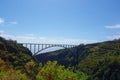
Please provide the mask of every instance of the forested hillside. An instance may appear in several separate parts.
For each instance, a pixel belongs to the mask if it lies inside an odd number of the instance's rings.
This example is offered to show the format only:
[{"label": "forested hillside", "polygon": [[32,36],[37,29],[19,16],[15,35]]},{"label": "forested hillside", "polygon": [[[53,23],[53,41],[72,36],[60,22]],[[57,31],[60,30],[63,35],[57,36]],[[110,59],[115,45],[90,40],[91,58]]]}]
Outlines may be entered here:
[{"label": "forested hillside", "polygon": [[30,62],[35,62],[34,58],[32,57],[32,53],[26,48],[19,44],[16,43],[18,42],[11,40],[7,40],[1,37],[0,38],[0,80],[23,80],[21,79],[26,80],[24,79],[28,80],[28,76],[30,78],[34,78],[29,76],[31,75],[27,72],[27,68],[29,68],[24,65],[26,65]]},{"label": "forested hillside", "polygon": [[83,45],[84,44],[77,46],[79,47],[76,47],[69,50],[73,51],[71,53],[70,51],[66,49],[60,50],[53,52],[42,54],[37,55],[36,57],[40,62],[44,63],[48,61],[48,60],[52,60],[51,61],[57,60],[59,64],[65,65],[67,67],[71,66],[71,67],[73,66],[76,70],[81,71],[89,75],[90,76],[88,80],[120,80],[120,40],[115,40],[111,41],[108,41],[99,43]]},{"label": "forested hillside", "polygon": [[26,48],[19,44],[15,41],[11,40],[7,40],[1,37],[0,38],[0,80],[85,80],[89,77],[87,75],[82,72],[80,72],[74,71],[73,73],[73,70],[69,68],[65,68],[64,66],[60,65],[57,64],[57,61],[53,61],[52,63],[51,61],[45,62],[47,63],[43,65],[43,64],[36,62],[36,61],[32,55],[32,53]]},{"label": "forested hillside", "polygon": [[15,41],[11,40],[7,40],[1,37],[0,38],[0,80],[120,80],[120,40],[116,40],[103,42],[99,43],[91,44],[84,45],[82,44],[76,47],[68,49],[64,49],[56,51],[49,53],[41,54],[36,56],[36,58],[41,62],[36,62],[36,59],[33,57],[31,52],[26,48],[19,44]]}]

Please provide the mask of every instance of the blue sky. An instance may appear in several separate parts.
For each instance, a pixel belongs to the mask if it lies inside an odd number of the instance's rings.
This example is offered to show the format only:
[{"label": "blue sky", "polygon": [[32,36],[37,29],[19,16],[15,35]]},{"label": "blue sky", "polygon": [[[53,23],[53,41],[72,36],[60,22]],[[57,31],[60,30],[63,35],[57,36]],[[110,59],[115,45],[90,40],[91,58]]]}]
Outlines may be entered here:
[{"label": "blue sky", "polygon": [[7,38],[18,40],[18,42],[29,42],[56,43],[64,43],[68,44],[73,43],[71,44],[88,43],[97,42],[109,40],[117,38],[117,39],[120,38],[120,0],[0,0],[0,35],[1,35]]}]

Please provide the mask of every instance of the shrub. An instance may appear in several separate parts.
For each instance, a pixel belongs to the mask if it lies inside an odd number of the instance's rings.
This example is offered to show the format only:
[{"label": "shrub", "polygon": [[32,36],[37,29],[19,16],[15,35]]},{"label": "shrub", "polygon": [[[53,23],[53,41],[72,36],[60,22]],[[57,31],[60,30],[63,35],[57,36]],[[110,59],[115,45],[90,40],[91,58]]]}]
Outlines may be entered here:
[{"label": "shrub", "polygon": [[36,77],[37,79],[38,80],[86,80],[86,78],[84,78],[84,79],[79,77],[80,75],[69,70],[70,69],[65,69],[65,67],[63,66],[57,65],[57,61],[53,61],[53,62],[48,61],[44,66],[40,68],[39,72]]}]

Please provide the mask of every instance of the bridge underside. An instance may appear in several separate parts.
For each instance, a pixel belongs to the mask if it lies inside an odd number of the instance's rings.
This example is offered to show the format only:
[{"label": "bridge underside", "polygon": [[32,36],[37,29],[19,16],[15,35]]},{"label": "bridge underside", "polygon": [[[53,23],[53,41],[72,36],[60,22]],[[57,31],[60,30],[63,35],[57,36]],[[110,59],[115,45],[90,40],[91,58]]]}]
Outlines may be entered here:
[{"label": "bridge underside", "polygon": [[38,54],[42,51],[52,47],[61,47],[66,49],[75,47],[77,45],[73,45],[61,44],[40,44],[26,43],[19,43],[21,44],[25,47],[26,47],[32,52],[34,56]]}]

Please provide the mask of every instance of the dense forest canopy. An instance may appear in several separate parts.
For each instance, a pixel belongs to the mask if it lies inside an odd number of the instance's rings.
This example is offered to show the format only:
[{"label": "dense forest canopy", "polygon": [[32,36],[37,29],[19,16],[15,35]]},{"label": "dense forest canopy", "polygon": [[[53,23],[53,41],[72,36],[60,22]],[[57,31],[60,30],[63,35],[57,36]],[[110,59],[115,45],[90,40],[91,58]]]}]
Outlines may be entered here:
[{"label": "dense forest canopy", "polygon": [[71,51],[75,53],[70,53],[69,51],[65,49],[43,54],[40,54],[36,56],[37,59],[44,64],[45,63],[49,60],[53,61],[56,60],[58,61],[58,63],[67,67],[72,66],[70,67],[74,66],[76,70],[84,72],[84,73],[90,75],[89,80],[120,80],[120,49],[120,39],[116,39],[118,40],[108,41],[98,43],[83,45],[83,44],[78,46],[74,48],[71,48]]},{"label": "dense forest canopy", "polygon": [[[69,48],[72,52],[72,54],[69,50],[65,49],[60,50],[42,54],[40,54],[35,57],[33,57],[31,52],[26,48],[19,44],[15,41],[11,40],[7,40],[1,37],[0,38],[0,80],[120,80],[120,40],[116,40],[103,42],[91,44],[83,45],[83,44],[73,48]],[[35,60],[37,59],[38,61]]]},{"label": "dense forest canopy", "polygon": [[79,79],[86,80],[88,77],[88,75],[83,73],[84,72],[75,72],[71,69],[69,68],[65,68],[64,65],[59,65],[56,61],[50,62],[52,61],[45,62],[47,63],[43,65],[42,63],[35,61],[37,60],[33,57],[31,52],[26,48],[19,44],[15,41],[11,40],[7,40],[1,37],[0,38],[0,80],[81,80]]}]

